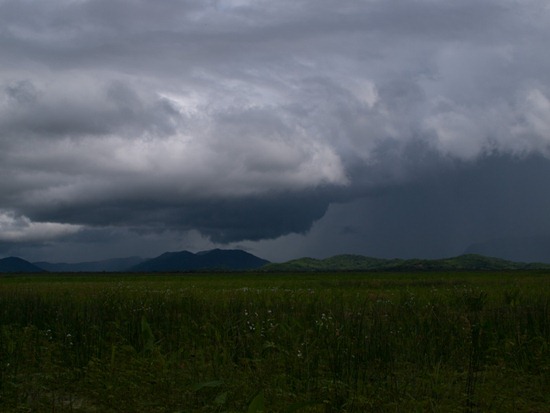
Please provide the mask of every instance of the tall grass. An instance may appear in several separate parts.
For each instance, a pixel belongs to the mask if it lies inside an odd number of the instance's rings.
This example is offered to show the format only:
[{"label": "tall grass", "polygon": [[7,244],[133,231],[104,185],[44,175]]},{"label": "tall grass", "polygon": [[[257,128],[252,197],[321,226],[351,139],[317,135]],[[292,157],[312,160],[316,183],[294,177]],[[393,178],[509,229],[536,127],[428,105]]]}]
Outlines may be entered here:
[{"label": "tall grass", "polygon": [[248,411],[361,412],[431,411],[436,412],[512,411],[547,412],[550,405],[550,277],[545,274],[407,274],[237,275],[204,275],[199,276],[0,278],[0,412],[244,412]]}]

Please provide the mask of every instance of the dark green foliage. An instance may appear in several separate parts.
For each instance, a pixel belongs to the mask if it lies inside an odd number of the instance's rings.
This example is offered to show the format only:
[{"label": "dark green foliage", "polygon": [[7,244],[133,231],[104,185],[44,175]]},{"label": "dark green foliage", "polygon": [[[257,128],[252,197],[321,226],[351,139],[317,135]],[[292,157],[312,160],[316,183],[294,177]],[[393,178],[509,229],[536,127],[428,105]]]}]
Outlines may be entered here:
[{"label": "dark green foliage", "polygon": [[384,412],[407,411],[450,412],[546,412],[550,401],[550,276],[544,273],[467,273],[451,275],[431,273],[427,274],[324,274],[274,275],[270,274],[131,277],[54,277],[2,278],[0,284],[0,412],[69,412]]}]

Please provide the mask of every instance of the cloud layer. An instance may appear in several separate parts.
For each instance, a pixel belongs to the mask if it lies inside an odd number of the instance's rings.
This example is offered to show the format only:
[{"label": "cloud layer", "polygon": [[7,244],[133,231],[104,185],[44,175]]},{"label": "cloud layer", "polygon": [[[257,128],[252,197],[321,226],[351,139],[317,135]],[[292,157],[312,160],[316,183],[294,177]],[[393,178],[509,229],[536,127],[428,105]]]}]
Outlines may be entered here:
[{"label": "cloud layer", "polygon": [[[426,185],[431,175],[459,169],[466,175],[473,165],[493,165],[498,158],[529,163],[534,157],[545,162],[550,155],[550,57],[546,51],[550,28],[550,9],[544,1],[373,1],[230,1],[58,0],[54,1],[0,0],[0,184],[0,240],[17,242],[44,241],[43,228],[53,240],[80,231],[106,229],[145,233],[197,231],[214,243],[269,239],[294,233],[306,233],[335,203],[376,202],[374,194],[405,185]],[[399,203],[395,215],[407,210],[406,196]],[[371,220],[383,213],[370,208]],[[482,166],[479,173],[492,173]]]}]

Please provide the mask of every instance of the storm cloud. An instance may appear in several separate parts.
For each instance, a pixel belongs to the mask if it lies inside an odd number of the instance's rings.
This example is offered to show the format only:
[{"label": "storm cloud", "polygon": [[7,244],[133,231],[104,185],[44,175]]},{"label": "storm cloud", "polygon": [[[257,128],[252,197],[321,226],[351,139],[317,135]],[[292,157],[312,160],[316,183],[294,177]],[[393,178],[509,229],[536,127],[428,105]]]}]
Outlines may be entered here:
[{"label": "storm cloud", "polygon": [[382,256],[441,256],[463,252],[472,244],[502,237],[550,234],[550,224],[540,208],[548,204],[544,189],[550,165],[550,57],[546,51],[550,32],[550,9],[544,1],[392,1],[372,0],[335,2],[322,0],[264,1],[230,0],[195,1],[83,0],[0,0],[0,253],[25,252],[31,258],[85,242],[100,259],[118,250],[165,247],[194,249],[216,245],[241,245],[272,259],[292,258],[300,252],[318,257],[346,251]]}]

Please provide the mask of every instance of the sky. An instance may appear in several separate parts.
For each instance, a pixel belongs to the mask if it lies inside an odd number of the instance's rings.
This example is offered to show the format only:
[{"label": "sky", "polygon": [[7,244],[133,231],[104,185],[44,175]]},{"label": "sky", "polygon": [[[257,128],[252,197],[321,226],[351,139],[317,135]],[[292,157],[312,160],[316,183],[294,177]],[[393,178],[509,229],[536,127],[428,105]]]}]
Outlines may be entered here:
[{"label": "sky", "polygon": [[544,0],[189,0],[0,0],[0,257],[14,255],[33,261],[72,262],[130,256],[154,257],[166,251],[240,248],[275,262],[306,256],[322,258],[344,253],[391,258],[439,258],[475,251],[512,259],[550,261],[550,5]]}]

